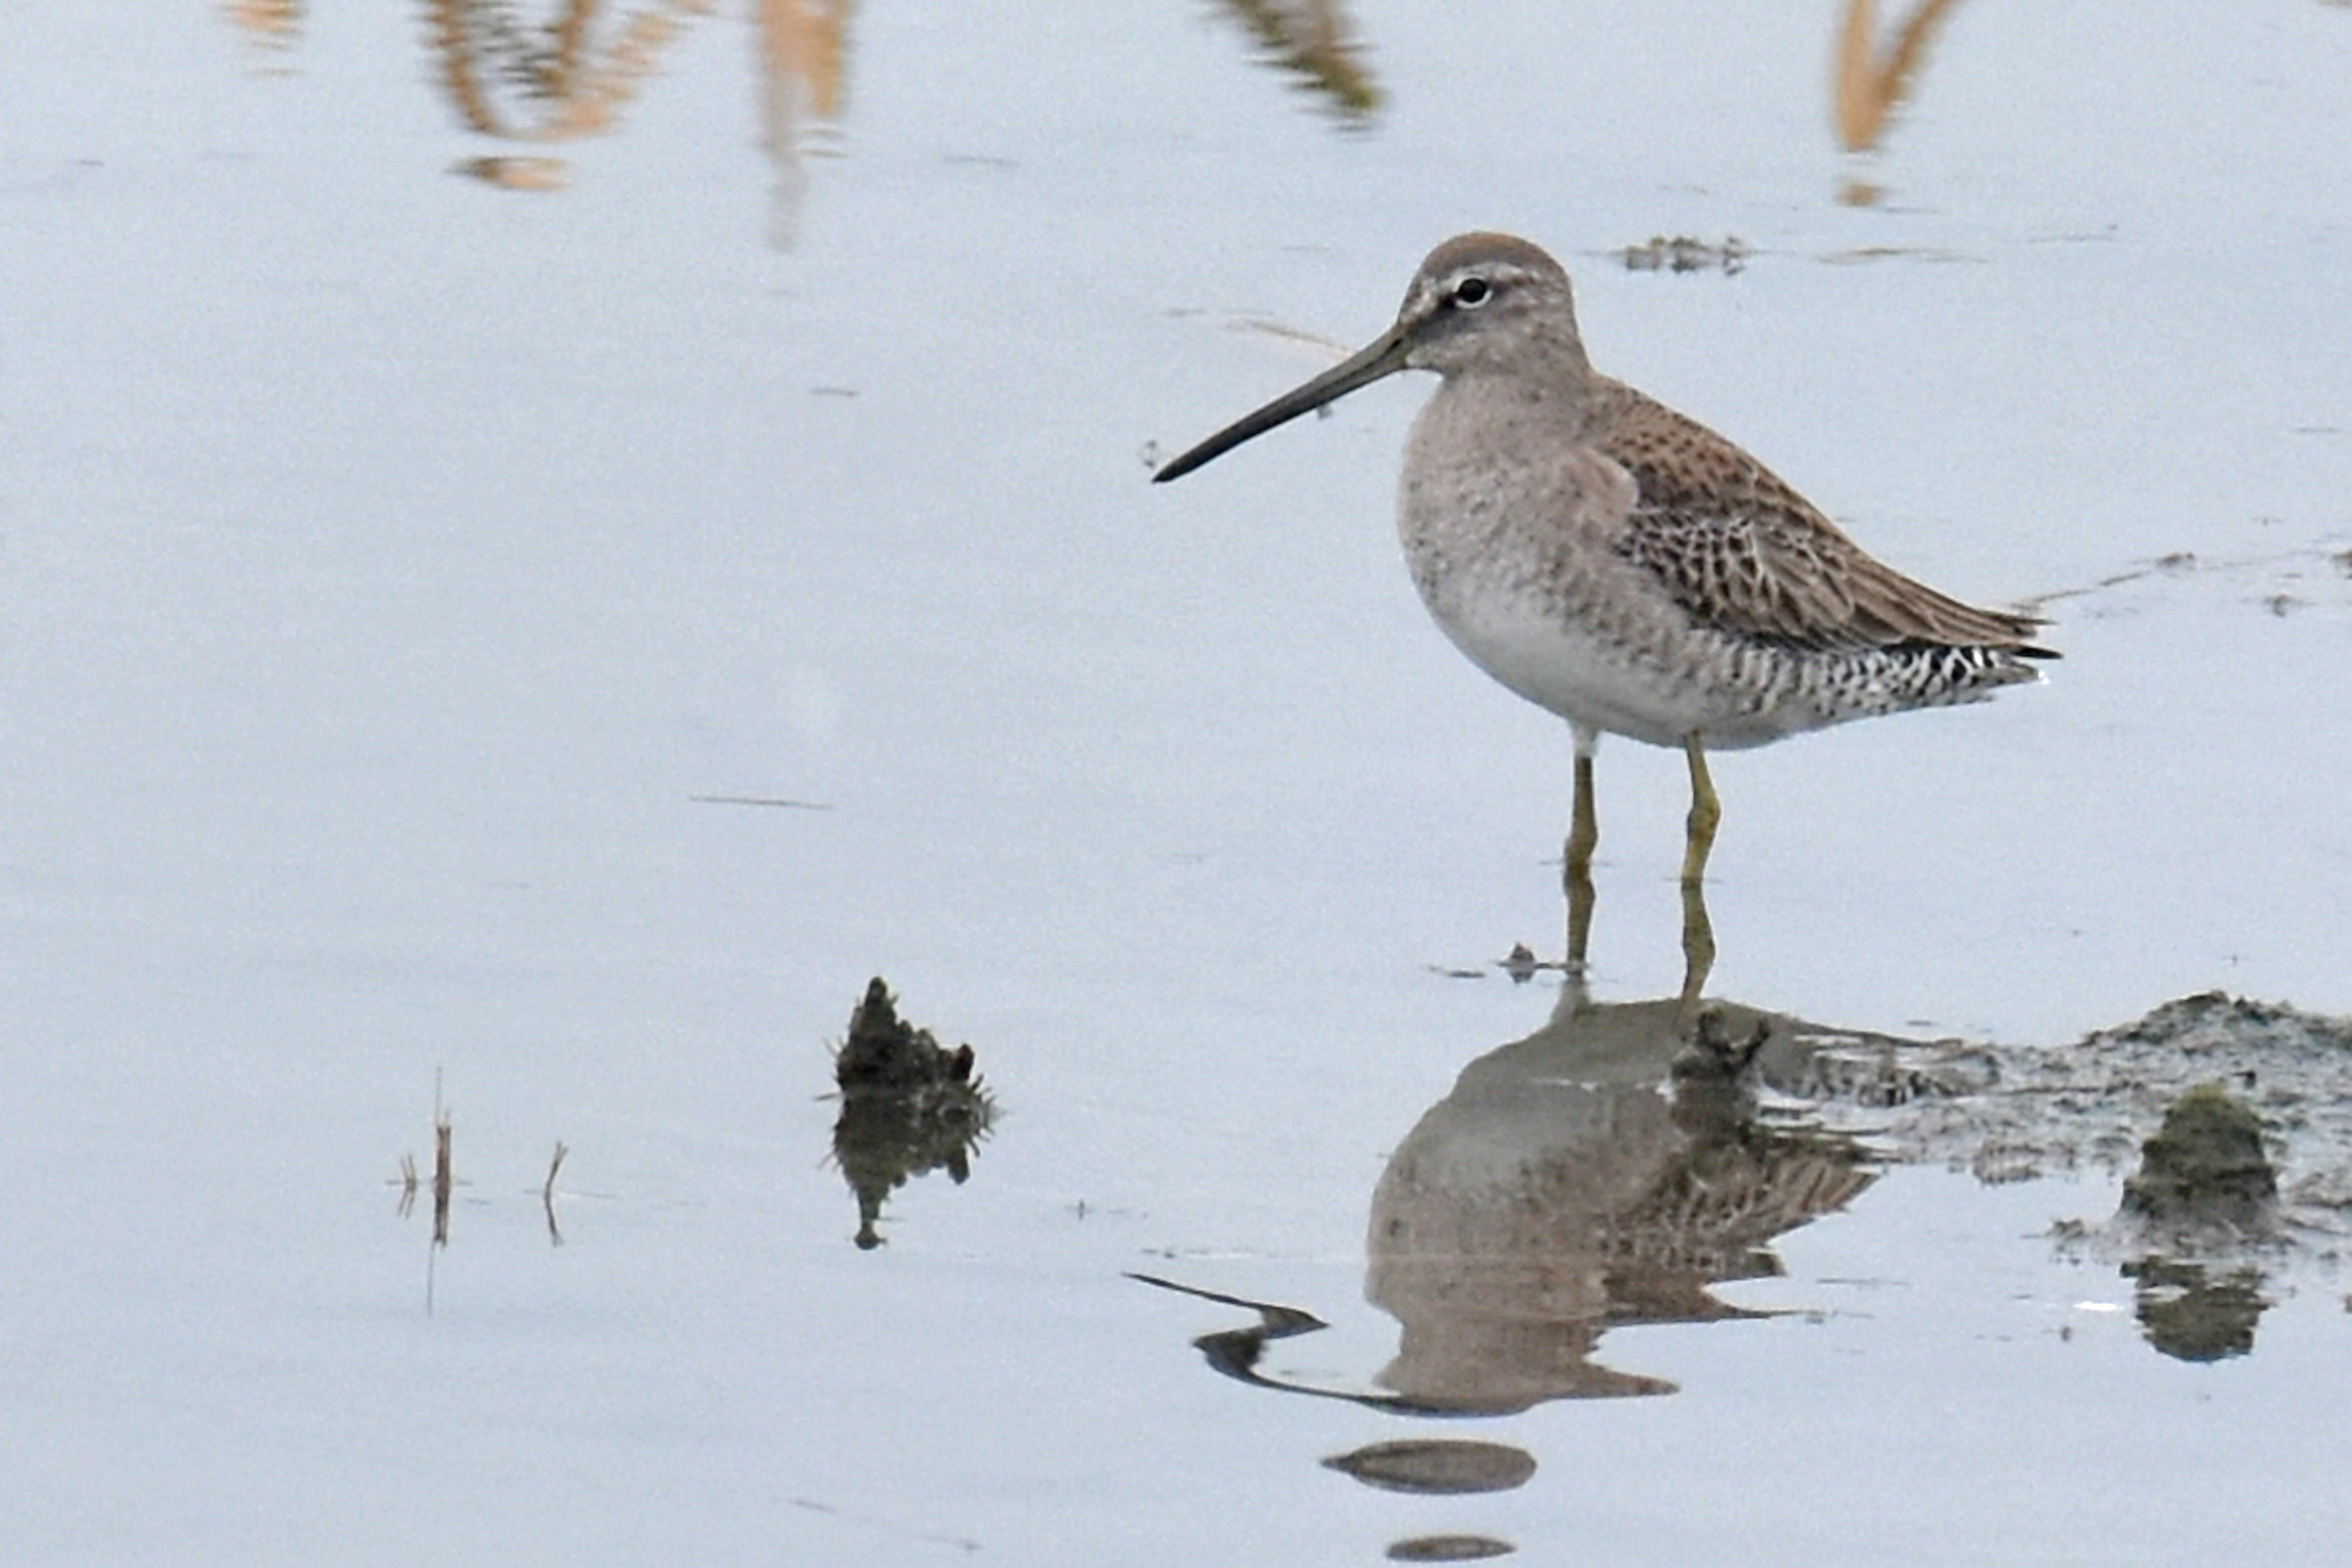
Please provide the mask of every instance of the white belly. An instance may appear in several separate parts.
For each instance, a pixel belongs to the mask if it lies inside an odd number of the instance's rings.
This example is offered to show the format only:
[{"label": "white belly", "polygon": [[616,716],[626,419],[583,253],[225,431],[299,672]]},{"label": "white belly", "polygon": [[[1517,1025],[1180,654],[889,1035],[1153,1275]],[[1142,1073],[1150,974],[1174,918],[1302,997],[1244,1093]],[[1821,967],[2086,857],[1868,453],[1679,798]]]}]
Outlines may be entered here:
[{"label": "white belly", "polygon": [[1511,581],[1510,574],[1456,570],[1433,580],[1415,561],[1415,576],[1431,614],[1444,632],[1472,661],[1511,691],[1574,724],[1664,747],[1679,748],[1695,733],[1713,750],[1760,745],[1845,716],[1792,689],[1785,665],[1770,652],[1695,633],[1670,606],[1646,595],[1612,592],[1606,584],[1586,584],[1579,593]]},{"label": "white belly", "polygon": [[1689,733],[1708,729],[1718,716],[1694,698],[1690,685],[1673,681],[1623,647],[1540,612],[1536,606],[1499,599],[1475,608],[1428,605],[1441,629],[1475,663],[1509,690],[1573,723],[1663,746],[1680,747]]}]

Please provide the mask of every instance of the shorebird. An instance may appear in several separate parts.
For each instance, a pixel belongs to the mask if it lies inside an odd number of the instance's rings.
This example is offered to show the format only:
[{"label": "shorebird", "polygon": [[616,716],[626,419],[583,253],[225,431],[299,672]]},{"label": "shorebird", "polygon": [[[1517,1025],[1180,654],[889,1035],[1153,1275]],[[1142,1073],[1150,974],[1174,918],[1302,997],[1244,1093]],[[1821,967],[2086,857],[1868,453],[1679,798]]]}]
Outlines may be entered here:
[{"label": "shorebird", "polygon": [[1581,968],[1591,906],[1591,858],[1598,839],[1591,760],[1602,732],[1685,751],[1692,786],[1685,859],[1685,944],[1713,952],[1699,890],[1721,809],[1706,765],[1706,750],[1751,747],[1853,718],[1983,700],[1999,687],[2037,679],[2032,661],[2056,656],[2032,642],[2040,616],[1969,606],[1907,577],[1868,555],[1793,489],[1725,437],[1591,368],[1580,334],[1567,271],[1538,246],[1508,235],[1473,232],[1444,242],[1420,266],[1391,328],[1355,355],[1216,433],[1157,470],[1155,482],[1171,481],[1264,432],[1399,370],[1432,370],[1444,379],[1412,426],[1402,467],[1397,527],[1423,602],[1450,640],[1503,686],[1570,722],[1575,742],[1571,828],[1564,849],[1571,968]]}]

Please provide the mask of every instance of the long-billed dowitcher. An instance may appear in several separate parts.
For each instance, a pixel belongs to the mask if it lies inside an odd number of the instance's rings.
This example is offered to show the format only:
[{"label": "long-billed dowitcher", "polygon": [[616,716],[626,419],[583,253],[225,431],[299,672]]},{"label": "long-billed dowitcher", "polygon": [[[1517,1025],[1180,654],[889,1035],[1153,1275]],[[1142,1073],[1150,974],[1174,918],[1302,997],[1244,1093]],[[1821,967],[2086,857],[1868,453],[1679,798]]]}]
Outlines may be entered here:
[{"label": "long-billed dowitcher", "polygon": [[1538,246],[1507,235],[1475,232],[1445,241],[1421,264],[1392,327],[1360,353],[1219,432],[1158,469],[1156,481],[1173,480],[1265,431],[1399,370],[1433,370],[1444,379],[1412,426],[1401,480],[1398,528],[1420,595],[1446,636],[1503,686],[1571,722],[1575,739],[1573,816],[1566,850],[1572,963],[1581,963],[1591,909],[1590,861],[1597,841],[1591,760],[1602,731],[1685,751],[1693,792],[1682,878],[1688,909],[1695,904],[1720,810],[1704,757],[1707,748],[1744,748],[1853,718],[1981,700],[1998,687],[2036,679],[2030,660],[2054,656],[2030,642],[2039,616],[1968,606],[1900,574],[1864,552],[1796,491],[1728,439],[1590,367],[1565,269]]}]

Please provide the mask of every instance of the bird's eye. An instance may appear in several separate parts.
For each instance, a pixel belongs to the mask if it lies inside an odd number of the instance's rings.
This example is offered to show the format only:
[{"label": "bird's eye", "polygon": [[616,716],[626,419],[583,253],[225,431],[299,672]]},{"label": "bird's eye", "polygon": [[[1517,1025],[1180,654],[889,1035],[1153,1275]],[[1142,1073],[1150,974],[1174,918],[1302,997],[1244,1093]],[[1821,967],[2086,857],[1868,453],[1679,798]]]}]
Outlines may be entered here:
[{"label": "bird's eye", "polygon": [[1451,302],[1466,309],[1475,309],[1484,304],[1492,296],[1492,287],[1485,278],[1474,276],[1463,279],[1455,286],[1451,295]]}]

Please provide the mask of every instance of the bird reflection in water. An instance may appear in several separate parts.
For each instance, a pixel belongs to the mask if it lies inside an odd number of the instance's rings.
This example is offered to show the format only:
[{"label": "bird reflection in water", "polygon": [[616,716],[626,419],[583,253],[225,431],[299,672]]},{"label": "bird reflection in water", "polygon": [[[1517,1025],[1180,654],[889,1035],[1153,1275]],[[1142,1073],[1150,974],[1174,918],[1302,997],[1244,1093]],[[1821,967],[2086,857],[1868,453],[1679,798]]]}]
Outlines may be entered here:
[{"label": "bird reflection in water", "polygon": [[1256,1384],[1430,1415],[1509,1414],[1548,1400],[1669,1394],[1673,1384],[1596,1363],[1593,1352],[1610,1329],[1641,1324],[1698,1323],[1758,1317],[1711,1294],[1718,1283],[1780,1274],[1772,1239],[1850,1203],[1876,1175],[1852,1139],[1759,1116],[1754,1083],[1801,1071],[1806,1049],[1795,1021],[1716,1001],[1694,1012],[1680,996],[1628,1004],[1595,1004],[1571,985],[1542,1029],[1475,1059],[1397,1147],[1371,1196],[1366,1296],[1399,1322],[1398,1350],[1371,1389],[1314,1388],[1259,1370],[1268,1343],[1325,1326],[1311,1314],[1139,1275],[1149,1282],[1257,1311],[1259,1323],[1194,1342],[1217,1371]]},{"label": "bird reflection in water", "polygon": [[1670,1383],[1595,1363],[1592,1352],[1609,1329],[1639,1324],[1711,1322],[1759,1315],[1713,1296],[1714,1285],[1780,1273],[1772,1238],[1845,1205],[1875,1178],[1856,1143],[1815,1129],[1759,1119],[1755,1078],[1794,1069],[1802,1055],[1790,1021],[1732,1004],[1709,1004],[1693,1018],[1686,998],[1595,1005],[1570,986],[1546,1026],[1472,1063],[1394,1152],[1371,1199],[1367,1296],[1400,1322],[1399,1350],[1379,1381],[1423,1409],[1503,1414],[1551,1399],[1672,1393]]}]

